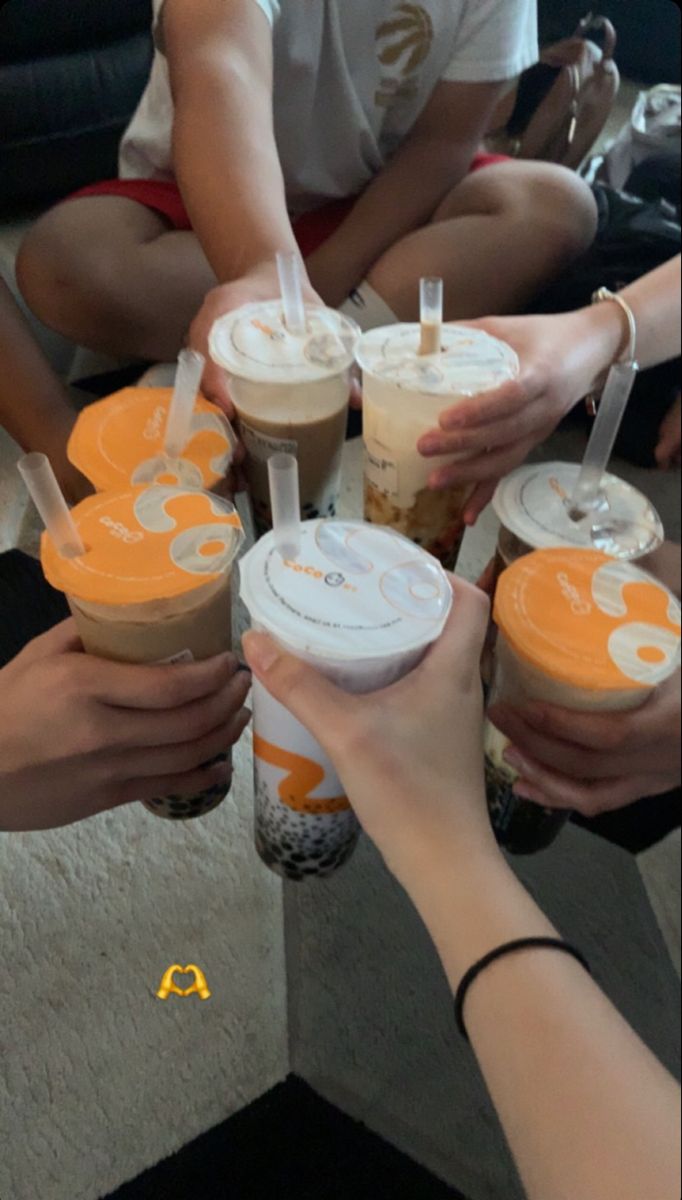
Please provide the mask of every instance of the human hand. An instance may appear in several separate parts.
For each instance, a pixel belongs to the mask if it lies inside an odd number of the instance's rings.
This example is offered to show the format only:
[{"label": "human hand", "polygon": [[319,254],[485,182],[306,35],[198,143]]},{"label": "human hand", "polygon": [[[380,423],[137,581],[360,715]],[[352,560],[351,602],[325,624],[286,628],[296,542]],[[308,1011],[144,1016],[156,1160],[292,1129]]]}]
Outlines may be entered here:
[{"label": "human hand", "polygon": [[44,829],[69,824],[115,806],[168,794],[189,795],[209,787],[229,784],[231,769],[226,762],[202,769],[202,765],[226,751],[239,738],[251,715],[243,706],[250,683],[250,674],[240,670],[232,653],[189,665],[126,665],[83,654],[72,619],[33,641],[0,672],[0,829],[7,831]]},{"label": "human hand", "polygon": [[437,860],[448,859],[448,869],[457,870],[455,856],[494,852],[495,846],[484,797],[482,739],[483,704],[479,665],[481,649],[488,621],[488,603],[481,592],[460,580],[453,580],[454,609],[443,636],[409,676],[374,694],[349,696],[312,668],[281,650],[272,638],[260,633],[247,633],[243,643],[247,661],[263,685],[311,731],[333,762],[360,822],[382,853],[390,869],[406,886]]},{"label": "human hand", "polygon": [[[229,283],[218,285],[206,295],[202,307],[192,323],[189,335],[189,345],[204,355],[206,362],[202,383],[203,394],[222,408],[230,420],[236,415],[230,395],[227,377],[225,370],[211,361],[208,348],[211,329],[218,318],[243,305],[278,298],[280,291],[276,262],[269,260],[251,269],[247,274]],[[302,271],[302,284],[305,303],[320,304],[320,300],[308,281],[306,274]]]},{"label": "human hand", "polygon": [[489,715],[494,724],[512,743],[504,756],[520,777],[513,789],[520,796],[547,806],[577,811],[588,818],[621,808],[641,798],[665,793],[680,784],[680,672],[659,687],[643,707],[637,710],[612,714],[581,713],[542,703],[532,702],[517,708],[501,703],[491,707]]},{"label": "human hand", "polygon": [[673,404],[662,422],[659,433],[659,440],[655,452],[655,458],[660,469],[667,470],[676,467],[680,467],[682,463],[682,395],[678,394]]},{"label": "human hand", "polygon": [[[517,351],[521,366],[519,378],[485,394],[461,402],[440,414],[439,427],[422,436],[417,447],[426,458],[447,454],[457,455],[457,462],[435,469],[428,484],[435,490],[468,483],[476,485],[464,513],[464,521],[471,526],[491,498],[500,479],[525,461],[532,449],[547,438],[573,406],[592,390],[599,376],[615,355],[612,327],[612,305],[605,305],[562,315],[492,318],[466,323],[508,343]],[[615,327],[620,337],[620,327],[616,319]]]}]

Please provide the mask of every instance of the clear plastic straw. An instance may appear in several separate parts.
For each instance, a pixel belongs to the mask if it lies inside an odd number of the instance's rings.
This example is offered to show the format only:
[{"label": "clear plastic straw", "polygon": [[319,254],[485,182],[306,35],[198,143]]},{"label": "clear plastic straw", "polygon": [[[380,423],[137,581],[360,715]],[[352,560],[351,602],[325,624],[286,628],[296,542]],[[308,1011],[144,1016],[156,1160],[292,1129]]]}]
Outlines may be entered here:
[{"label": "clear plastic straw", "polygon": [[174,459],[181,456],[190,438],[192,417],[205,363],[204,357],[196,351],[185,349],[180,352],[176,374],[174,392],[169,409],[165,432],[164,447],[167,454]]},{"label": "clear plastic straw", "polygon": [[569,504],[570,511],[577,516],[583,516],[589,512],[599,503],[602,477],[609,462],[638,371],[638,365],[633,362],[614,364],[609,373],[593,429],[586,450],[578,480]]},{"label": "clear plastic straw", "polygon": [[443,317],[443,278],[431,278],[425,277],[420,280],[420,313],[421,339],[419,351],[420,355],[426,355],[437,354],[441,352],[441,344]]},{"label": "clear plastic straw", "polygon": [[290,334],[300,337],[306,333],[306,316],[301,284],[299,256],[295,253],[277,253],[277,266],[286,327]]},{"label": "clear plastic straw", "polygon": [[21,458],[17,465],[28,491],[58,552],[65,557],[74,557],[85,554],[85,548],[61,491],[48,458],[43,453],[29,453]]},{"label": "clear plastic straw", "polygon": [[290,454],[279,453],[268,458],[268,469],[271,507],[276,548],[283,559],[288,560],[296,559],[300,553],[301,545],[300,522],[300,503],[298,465],[296,458]]}]

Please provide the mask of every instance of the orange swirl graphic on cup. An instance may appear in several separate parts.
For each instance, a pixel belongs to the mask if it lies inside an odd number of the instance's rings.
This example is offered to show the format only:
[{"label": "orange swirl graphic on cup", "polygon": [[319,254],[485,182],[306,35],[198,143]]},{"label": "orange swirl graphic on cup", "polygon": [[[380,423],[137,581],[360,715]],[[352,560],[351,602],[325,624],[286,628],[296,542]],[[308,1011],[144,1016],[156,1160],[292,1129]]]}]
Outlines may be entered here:
[{"label": "orange swirl graphic on cup", "polygon": [[346,796],[317,799],[310,795],[321,785],[325,777],[325,771],[321,765],[305,757],[283,749],[272,744],[255,733],[253,741],[255,755],[263,761],[288,773],[278,786],[278,794],[281,802],[294,811],[311,815],[336,813],[349,810],[351,806]]}]

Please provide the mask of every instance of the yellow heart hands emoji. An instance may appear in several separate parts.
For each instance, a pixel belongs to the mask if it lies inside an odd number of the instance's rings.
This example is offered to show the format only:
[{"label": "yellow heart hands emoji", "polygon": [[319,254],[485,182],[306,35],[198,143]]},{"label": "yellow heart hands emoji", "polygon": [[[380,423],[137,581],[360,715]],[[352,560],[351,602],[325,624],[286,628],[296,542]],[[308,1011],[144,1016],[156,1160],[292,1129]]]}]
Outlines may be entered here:
[{"label": "yellow heart hands emoji", "polygon": [[[196,993],[203,1000],[207,1000],[211,995],[204,973],[195,965],[191,964],[184,967],[178,964],[173,964],[164,973],[160,986],[156,994],[159,999],[166,1000],[171,993],[183,998]],[[184,975],[193,975],[194,981],[189,987],[182,989],[175,983],[174,978],[176,973]]]}]

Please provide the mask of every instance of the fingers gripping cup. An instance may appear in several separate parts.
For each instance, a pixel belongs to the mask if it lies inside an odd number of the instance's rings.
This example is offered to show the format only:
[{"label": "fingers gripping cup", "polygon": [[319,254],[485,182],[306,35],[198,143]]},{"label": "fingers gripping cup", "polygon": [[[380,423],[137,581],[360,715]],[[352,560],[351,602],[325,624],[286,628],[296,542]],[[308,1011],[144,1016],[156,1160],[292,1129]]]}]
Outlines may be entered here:
[{"label": "fingers gripping cup", "polygon": [[501,525],[497,549],[497,573],[520,557],[537,549],[561,547],[595,548],[617,559],[635,561],[651,553],[661,545],[664,535],[661,519],[646,497],[628,483],[609,473],[602,474],[598,506],[586,513],[577,513],[573,507],[572,499],[581,471],[580,464],[554,462],[522,466],[500,482],[493,498],[493,505]]},{"label": "fingers gripping cup", "polygon": [[281,300],[249,305],[218,319],[210,336],[210,357],[230,375],[230,392],[238,414],[239,430],[247,452],[245,470],[258,532],[265,533],[273,526],[268,484],[267,460],[275,453],[293,454],[298,460],[302,518],[335,516],[339,496],[341,459],[345,439],[350,383],[350,372],[359,331],[354,323],[333,310],[307,305],[305,333],[292,332],[286,325]]},{"label": "fingers gripping cup", "polygon": [[[129,663],[178,663],[204,659],[231,649],[231,569],[243,538],[240,520],[230,502],[204,492],[157,486],[91,496],[70,512],[86,552],[68,558],[60,554],[48,534],[43,535],[41,557],[47,581],[66,594],[85,650],[104,658]],[[168,796],[144,803],[156,815],[177,820],[204,815],[223,801],[226,789],[211,787],[193,796]]]},{"label": "fingers gripping cup", "polygon": [[[395,533],[356,522],[312,521],[302,523],[300,550],[295,561],[280,556],[272,533],[263,538],[240,562],[241,594],[256,628],[268,632],[288,651],[308,661],[347,692],[359,694],[385,687],[412,670],[442,631],[453,601],[449,579],[435,560]],[[360,830],[340,781],[326,753],[301,724],[256,681],[253,696],[256,811],[255,827],[256,847],[263,861],[275,872],[290,879],[329,875],[352,854]]]},{"label": "fingers gripping cup", "polygon": [[[595,550],[551,549],[538,551],[519,559],[500,576],[493,615],[498,629],[491,703],[502,701],[514,706],[529,700],[547,702],[580,712],[622,712],[639,708],[680,665],[680,605],[671,592],[651,576],[631,564],[619,562]],[[513,793],[518,774],[505,762],[506,739],[488,720],[485,738],[487,796],[492,823],[499,842],[512,853],[528,854],[545,848],[557,837],[570,814],[522,799]]]},{"label": "fingers gripping cup", "polygon": [[216,491],[221,491],[232,458],[234,435],[224,414],[213,404],[197,395],[189,426],[188,440],[180,453],[168,453],[165,442],[173,388],[131,387],[122,390],[85,408],[78,417],[67,447],[68,458],[98,491],[119,491],[129,486],[157,484]]},{"label": "fingers gripping cup", "polygon": [[424,325],[408,324],[372,330],[361,338],[357,357],[363,372],[363,436],[365,448],[365,519],[397,530],[437,557],[448,569],[455,566],[464,531],[463,513],[472,489],[468,484],[434,492],[427,483],[434,469],[457,462],[456,454],[427,459],[418,452],[417,444],[422,435],[437,426],[441,411],[517,377],[520,363],[513,349],[482,331],[449,325],[442,326],[439,353],[423,354]]}]

